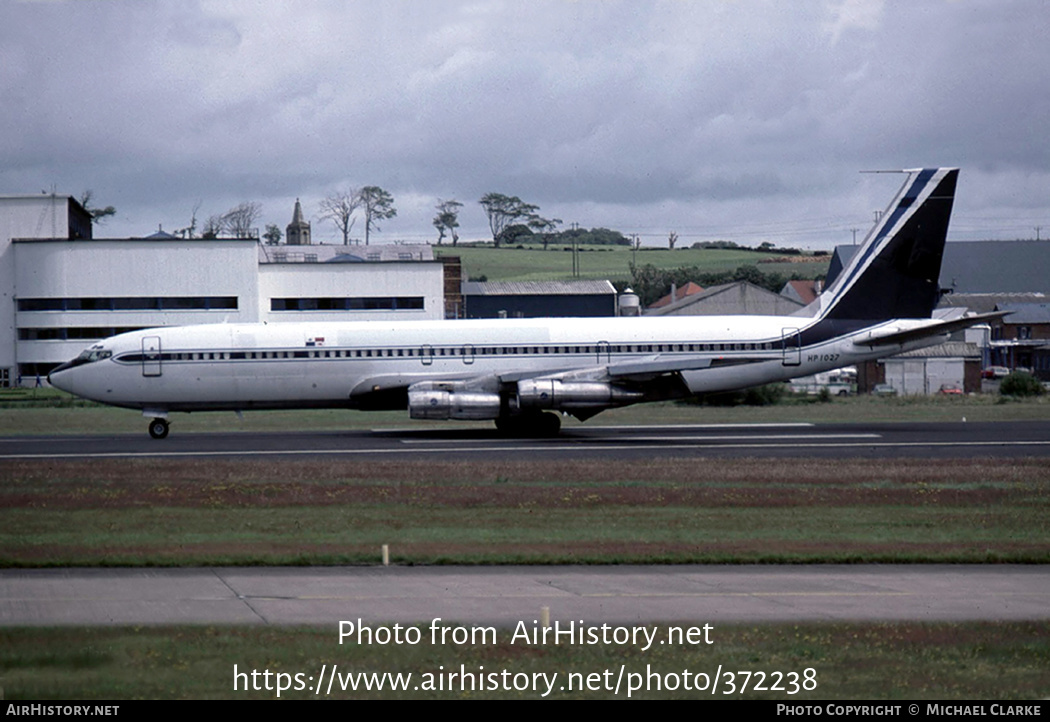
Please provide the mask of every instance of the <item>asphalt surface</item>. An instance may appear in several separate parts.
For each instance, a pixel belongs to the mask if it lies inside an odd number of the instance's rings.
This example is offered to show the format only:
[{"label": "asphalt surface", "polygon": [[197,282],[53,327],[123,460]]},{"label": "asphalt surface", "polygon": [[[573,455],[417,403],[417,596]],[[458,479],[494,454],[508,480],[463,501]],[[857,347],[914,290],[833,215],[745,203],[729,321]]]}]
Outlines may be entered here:
[{"label": "asphalt surface", "polygon": [[1050,421],[963,423],[739,424],[626,427],[587,425],[569,427],[553,439],[506,439],[493,430],[440,425],[424,428],[334,432],[243,433],[179,433],[175,424],[168,439],[154,441],[145,434],[64,436],[0,437],[0,459],[239,457],[243,458],[320,457],[384,458],[401,460],[457,457],[465,460],[600,459],[647,459],[655,457],[709,457],[902,458],[949,458],[1050,456]]},{"label": "asphalt surface", "polygon": [[547,606],[551,621],[582,621],[588,624],[673,622],[706,623],[812,621],[903,621],[1050,620],[1050,567],[1004,565],[854,565],[800,566],[425,567],[380,567],[18,570],[0,571],[0,626],[59,625],[219,624],[338,625],[342,619],[371,625],[427,623],[439,617],[443,624],[514,626],[521,620],[530,626]]}]

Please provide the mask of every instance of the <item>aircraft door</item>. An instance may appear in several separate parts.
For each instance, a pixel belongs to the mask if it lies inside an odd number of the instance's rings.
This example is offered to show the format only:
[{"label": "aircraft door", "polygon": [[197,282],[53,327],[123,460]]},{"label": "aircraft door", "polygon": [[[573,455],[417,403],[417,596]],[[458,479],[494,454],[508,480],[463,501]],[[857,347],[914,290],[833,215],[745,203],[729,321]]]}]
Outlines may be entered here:
[{"label": "aircraft door", "polygon": [[473,364],[475,359],[475,347],[471,344],[467,344],[462,347],[461,351],[463,363],[467,365]]},{"label": "aircraft door", "polygon": [[801,364],[801,336],[797,328],[784,328],[782,331],[782,336],[783,358],[782,365],[787,366],[797,366]]},{"label": "aircraft door", "polygon": [[432,365],[434,361],[434,348],[429,344],[424,344],[420,349],[420,358],[423,366],[427,366]]},{"label": "aircraft door", "polygon": [[597,357],[597,361],[599,364],[604,363],[609,363],[610,361],[611,348],[609,342],[603,341],[599,341],[596,348]]},{"label": "aircraft door", "polygon": [[147,336],[142,338],[142,375],[146,377],[160,377],[162,372],[161,365],[161,340],[159,336]]}]

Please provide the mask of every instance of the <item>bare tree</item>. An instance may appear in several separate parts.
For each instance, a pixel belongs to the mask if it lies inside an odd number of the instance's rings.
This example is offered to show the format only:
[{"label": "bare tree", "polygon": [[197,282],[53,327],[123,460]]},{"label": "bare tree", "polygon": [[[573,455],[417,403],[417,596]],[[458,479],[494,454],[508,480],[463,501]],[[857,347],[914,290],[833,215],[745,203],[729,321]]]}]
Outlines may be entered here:
[{"label": "bare tree", "polygon": [[678,235],[675,231],[671,231],[668,238],[669,248],[671,250],[673,250],[678,239]]},{"label": "bare tree", "polygon": [[93,224],[101,224],[107,217],[115,215],[116,211],[115,206],[108,206],[104,208],[98,208],[92,207],[91,203],[93,195],[93,191],[89,189],[83,192],[79,199],[79,203],[89,215]]},{"label": "bare tree", "polygon": [[320,202],[321,220],[331,220],[342,234],[344,246],[350,244],[350,233],[356,220],[354,214],[360,205],[359,191],[355,189],[349,189],[334,192]]},{"label": "bare tree", "polygon": [[369,245],[370,232],[374,230],[379,231],[378,221],[385,220],[396,216],[397,212],[393,205],[393,198],[390,193],[377,186],[366,186],[358,192],[357,197],[365,218],[365,244]]},{"label": "bare tree", "polygon": [[439,232],[438,244],[440,245],[446,233],[446,231],[450,233],[453,247],[458,243],[458,236],[455,229],[459,227],[458,218],[458,213],[463,204],[455,200],[442,201],[440,198],[436,208],[438,212],[432,222]]},{"label": "bare tree", "polygon": [[222,229],[234,237],[243,238],[253,237],[252,230],[257,231],[256,224],[262,212],[262,205],[256,202],[244,202],[226,212],[222,217]]},{"label": "bare tree", "polygon": [[185,228],[177,230],[176,233],[182,237],[191,239],[196,238],[197,224],[197,214],[202,204],[202,200],[198,200],[194,206],[191,213],[191,220],[189,225]]},{"label": "bare tree", "polygon": [[219,237],[224,231],[224,216],[216,214],[208,217],[205,221],[202,230],[202,238],[207,239],[214,239]]}]

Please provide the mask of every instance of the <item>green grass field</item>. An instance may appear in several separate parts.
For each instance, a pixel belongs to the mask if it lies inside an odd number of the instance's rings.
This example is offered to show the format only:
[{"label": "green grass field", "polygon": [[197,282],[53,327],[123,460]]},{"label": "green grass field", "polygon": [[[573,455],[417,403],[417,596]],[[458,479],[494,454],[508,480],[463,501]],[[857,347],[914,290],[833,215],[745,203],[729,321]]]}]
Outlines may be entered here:
[{"label": "green grass field", "polygon": [[[643,249],[636,252],[621,246],[585,246],[580,252],[580,278],[630,281],[630,265],[633,260],[638,266],[649,264],[661,269],[696,266],[705,272],[730,271],[742,265],[755,265],[765,273],[780,273],[789,278],[793,274],[812,278],[826,273],[830,257],[821,257],[805,263],[766,263],[771,259],[783,258],[782,254],[730,249]],[[465,278],[485,276],[490,281],[516,281],[559,280],[572,278],[572,254],[562,246],[551,246],[546,252],[539,246],[493,248],[489,246],[464,246],[435,248],[438,255],[460,256]]]},{"label": "green grass field", "polygon": [[267,461],[166,459],[0,462],[0,567],[378,563],[380,546],[389,544],[393,563],[414,564],[961,562],[1050,562],[1050,468],[1041,460],[880,461],[843,459],[834,466],[815,461],[655,459],[649,462],[373,462],[349,465],[340,460]]}]

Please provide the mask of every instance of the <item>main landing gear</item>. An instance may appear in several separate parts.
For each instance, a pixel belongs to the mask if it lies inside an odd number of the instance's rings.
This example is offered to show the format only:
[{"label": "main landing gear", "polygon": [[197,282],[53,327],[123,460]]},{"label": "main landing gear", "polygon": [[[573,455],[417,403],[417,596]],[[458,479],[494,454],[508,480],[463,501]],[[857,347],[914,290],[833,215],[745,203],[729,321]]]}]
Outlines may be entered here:
[{"label": "main landing gear", "polygon": [[169,422],[163,418],[154,418],[149,422],[148,429],[150,436],[154,439],[163,439],[167,437],[169,432]]},{"label": "main landing gear", "polygon": [[556,436],[560,430],[561,422],[560,418],[556,413],[548,412],[533,412],[514,415],[506,415],[498,417],[495,421],[496,429],[505,436],[518,437],[532,437],[536,438]]}]

